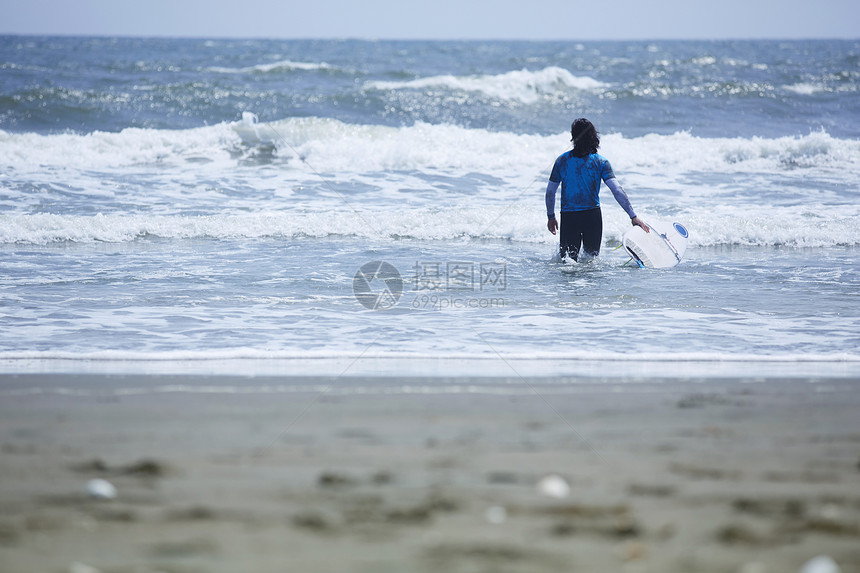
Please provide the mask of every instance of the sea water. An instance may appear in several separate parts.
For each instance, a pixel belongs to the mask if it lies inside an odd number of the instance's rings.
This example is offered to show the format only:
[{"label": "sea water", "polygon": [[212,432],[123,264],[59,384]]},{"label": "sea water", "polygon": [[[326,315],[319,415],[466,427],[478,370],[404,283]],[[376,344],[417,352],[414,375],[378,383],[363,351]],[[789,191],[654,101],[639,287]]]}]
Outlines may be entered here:
[{"label": "sea water", "polygon": [[[0,36],[0,373],[90,372],[429,377],[577,377],[635,379],[662,376],[803,376],[811,379],[860,376],[860,52],[858,41],[637,42],[407,42],[157,39]],[[547,232],[543,191],[554,159],[569,148],[569,123],[581,115],[592,120],[602,134],[601,146],[642,219],[682,223],[691,233],[686,257],[675,269],[636,269],[617,246],[630,221],[605,188],[602,193],[604,240],[600,257],[578,263],[557,261],[557,238]]]}]

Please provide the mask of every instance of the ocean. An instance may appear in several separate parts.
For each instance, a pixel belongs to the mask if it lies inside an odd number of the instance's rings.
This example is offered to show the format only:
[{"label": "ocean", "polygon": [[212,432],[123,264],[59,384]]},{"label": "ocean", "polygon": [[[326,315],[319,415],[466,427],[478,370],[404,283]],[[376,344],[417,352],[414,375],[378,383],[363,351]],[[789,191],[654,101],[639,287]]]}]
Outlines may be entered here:
[{"label": "ocean", "polygon": [[[860,41],[449,42],[245,40],[2,36],[0,40],[0,374],[48,373],[209,374],[422,379],[410,389],[465,391],[482,379],[631,381],[664,377],[848,379],[860,374]],[[683,223],[691,235],[685,259],[671,270],[637,269],[617,247],[630,222],[609,191],[603,188],[604,243],[599,258],[578,264],[556,261],[557,239],[546,231],[544,190],[553,160],[569,148],[569,125],[577,116],[592,119],[603,137],[601,146],[642,220]]]}]

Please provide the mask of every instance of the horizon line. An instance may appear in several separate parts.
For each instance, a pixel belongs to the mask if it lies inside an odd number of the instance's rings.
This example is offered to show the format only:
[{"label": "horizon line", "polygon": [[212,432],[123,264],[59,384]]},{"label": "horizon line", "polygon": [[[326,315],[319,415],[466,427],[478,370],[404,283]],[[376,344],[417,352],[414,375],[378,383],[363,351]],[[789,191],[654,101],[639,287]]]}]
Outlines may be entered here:
[{"label": "horizon line", "polygon": [[605,39],[593,37],[576,39],[570,38],[486,37],[386,37],[354,36],[246,36],[240,35],[228,36],[193,34],[189,35],[163,34],[155,33],[151,34],[56,32],[10,32],[0,31],[0,37],[52,37],[75,38],[136,39],[155,39],[241,41],[287,41],[382,42],[517,42],[540,43],[585,43],[590,42],[613,43],[636,42],[682,42],[763,41],[860,41],[860,37],[826,36],[760,36],[654,37],[609,38]]}]

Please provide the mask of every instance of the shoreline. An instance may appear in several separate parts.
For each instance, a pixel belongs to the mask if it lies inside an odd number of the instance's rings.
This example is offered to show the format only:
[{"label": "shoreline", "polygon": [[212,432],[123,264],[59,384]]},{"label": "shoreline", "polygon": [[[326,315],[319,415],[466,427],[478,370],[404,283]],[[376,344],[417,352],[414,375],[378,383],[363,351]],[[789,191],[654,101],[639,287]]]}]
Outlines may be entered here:
[{"label": "shoreline", "polygon": [[424,378],[435,382],[439,379],[467,379],[480,381],[508,379],[524,382],[547,380],[613,382],[649,380],[715,381],[810,380],[860,380],[860,354],[847,352],[801,355],[794,354],[757,356],[726,353],[667,353],[658,357],[620,352],[595,358],[593,352],[564,356],[540,351],[515,355],[495,353],[477,356],[451,354],[442,356],[392,352],[314,353],[281,356],[278,352],[268,353],[252,349],[220,351],[134,353],[99,353],[78,355],[64,352],[57,356],[43,356],[38,353],[6,353],[0,356],[0,390],[5,380],[23,377],[81,376],[98,377],[192,377],[252,379],[371,379],[388,380]]},{"label": "shoreline", "polygon": [[[297,388],[309,380],[204,376],[80,375],[0,376],[0,562],[6,572],[70,571],[77,562],[104,572],[273,571],[639,571],[684,572],[797,571],[815,555],[830,555],[845,573],[860,571],[860,419],[860,384],[855,380],[716,380],[582,381],[562,386],[550,379],[477,384],[474,393],[371,392],[397,386],[393,378],[361,378],[365,393],[332,393],[332,384]],[[108,501],[87,497],[86,483],[98,477],[115,485],[118,497]],[[263,388],[295,385],[291,392],[234,392],[242,384]],[[171,387],[174,391],[119,394],[109,389]],[[542,478],[557,475],[566,487],[538,491]],[[36,381],[49,390],[41,394],[9,393]],[[405,388],[432,379],[399,380]],[[452,378],[452,384],[467,388],[469,379]]]}]

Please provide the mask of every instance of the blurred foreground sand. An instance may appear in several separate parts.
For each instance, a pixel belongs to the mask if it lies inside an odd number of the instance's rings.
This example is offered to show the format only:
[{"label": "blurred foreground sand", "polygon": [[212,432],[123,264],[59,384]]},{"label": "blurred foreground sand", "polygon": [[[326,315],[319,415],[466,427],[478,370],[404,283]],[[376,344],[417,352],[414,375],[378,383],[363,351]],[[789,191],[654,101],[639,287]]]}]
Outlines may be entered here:
[{"label": "blurred foreground sand", "polygon": [[[503,572],[584,571],[773,573],[799,571],[803,564],[820,553],[833,557],[844,573],[860,573],[860,382],[773,380],[755,383],[669,381],[518,384],[502,380],[454,394],[419,393],[420,383],[404,394],[391,380],[364,395],[341,391],[362,381],[347,380],[305,392],[279,390],[289,379],[182,378],[180,377],[4,377],[0,399],[0,571],[6,573],[287,572]],[[100,501],[86,495],[87,480],[105,478],[117,487],[117,499]],[[548,474],[570,487],[546,496],[536,486]],[[172,389],[121,396],[105,390],[115,386]],[[35,395],[11,390],[46,384],[60,390]],[[257,387],[259,392],[231,393],[228,387]]]}]

